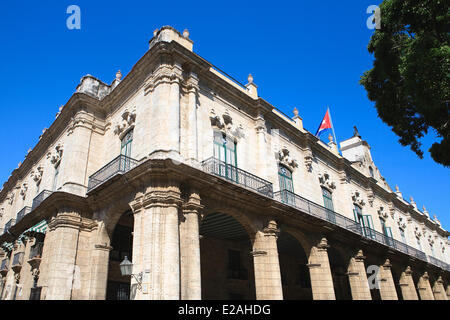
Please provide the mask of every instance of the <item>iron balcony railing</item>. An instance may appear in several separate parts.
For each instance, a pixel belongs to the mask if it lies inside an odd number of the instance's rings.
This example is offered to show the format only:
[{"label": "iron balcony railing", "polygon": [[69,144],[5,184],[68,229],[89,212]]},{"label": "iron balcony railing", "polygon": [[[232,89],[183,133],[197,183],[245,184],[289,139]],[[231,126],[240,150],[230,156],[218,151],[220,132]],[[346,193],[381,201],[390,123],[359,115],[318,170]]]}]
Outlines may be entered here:
[{"label": "iron balcony railing", "polygon": [[233,183],[243,186],[248,189],[250,189],[271,198],[273,197],[273,188],[272,183],[234,166],[226,163],[213,157],[212,157],[202,162],[202,167],[205,172],[224,178]]},{"label": "iron balcony railing", "polygon": [[53,192],[48,190],[44,190],[36,196],[33,200],[32,206],[31,210],[33,210],[41,204],[44,200],[50,196]]},{"label": "iron balcony railing", "polygon": [[16,253],[13,258],[13,261],[12,266],[22,266],[23,262],[24,254],[24,252],[19,252],[21,253]]},{"label": "iron balcony railing", "polygon": [[38,242],[33,246],[31,247],[30,252],[29,259],[37,258],[41,258],[42,256],[43,244],[42,242]]},{"label": "iron balcony railing", "polygon": [[32,208],[27,206],[25,207],[21,210],[19,211],[17,215],[16,222],[17,223],[24,217],[29,213],[30,213],[32,209],[30,209]]},{"label": "iron balcony railing", "polygon": [[287,190],[282,190],[274,194],[274,199],[281,202],[294,207],[302,211],[319,218],[363,236],[395,249],[408,255],[413,256],[424,261],[428,261],[425,253],[372,229],[368,228],[364,228],[358,223],[351,219],[341,215],[333,211],[308,200]]},{"label": "iron balcony railing", "polygon": [[87,192],[89,192],[101,184],[105,182],[113,177],[118,174],[124,174],[138,165],[139,161],[125,156],[124,155],[120,155],[102,168],[98,171],[89,177],[88,187]]},{"label": "iron balcony railing", "polygon": [[430,263],[434,265],[442,268],[442,269],[450,271],[450,265],[442,261],[431,256],[428,256],[429,260]]},{"label": "iron balcony railing", "polygon": [[327,221],[333,224],[344,228],[360,235],[362,235],[362,230],[359,224],[355,222],[355,221],[337,213],[332,210],[328,209],[302,197],[287,190],[282,190],[274,193],[274,199],[281,202],[294,207],[298,209],[311,215]]},{"label": "iron balcony railing", "polygon": [[16,220],[14,219],[10,219],[5,225],[4,229],[4,233],[6,233],[11,227],[15,225]]}]

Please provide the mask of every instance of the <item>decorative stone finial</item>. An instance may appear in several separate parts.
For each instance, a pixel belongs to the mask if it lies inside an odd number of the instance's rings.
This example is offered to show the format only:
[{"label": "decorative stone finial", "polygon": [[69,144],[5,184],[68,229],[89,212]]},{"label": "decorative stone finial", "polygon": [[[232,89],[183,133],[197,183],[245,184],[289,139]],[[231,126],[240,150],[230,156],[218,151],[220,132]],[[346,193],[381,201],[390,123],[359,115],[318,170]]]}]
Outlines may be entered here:
[{"label": "decorative stone finial", "polygon": [[295,114],[293,115],[297,117],[299,113],[297,108],[294,108],[293,113]]},{"label": "decorative stone finial", "polygon": [[252,75],[250,73],[248,77],[248,81],[249,85],[251,82],[252,84],[254,80]]},{"label": "decorative stone finial", "polygon": [[159,31],[159,29],[155,29],[153,33],[153,36],[156,37],[156,36]]},{"label": "decorative stone finial", "polygon": [[333,137],[331,133],[330,133],[328,137],[330,143],[333,142]]},{"label": "decorative stone finial", "polygon": [[189,29],[185,29],[183,32],[183,37],[188,39],[190,35],[190,34],[188,30]]},{"label": "decorative stone finial", "polygon": [[116,80],[120,80],[119,81],[122,79],[122,75],[121,70],[118,70],[116,74]]},{"label": "decorative stone finial", "polygon": [[423,206],[422,209],[423,209],[423,213],[429,217],[429,214],[425,206]]},{"label": "decorative stone finial", "polygon": [[396,184],[395,189],[397,193],[400,192],[398,185],[397,186]]}]

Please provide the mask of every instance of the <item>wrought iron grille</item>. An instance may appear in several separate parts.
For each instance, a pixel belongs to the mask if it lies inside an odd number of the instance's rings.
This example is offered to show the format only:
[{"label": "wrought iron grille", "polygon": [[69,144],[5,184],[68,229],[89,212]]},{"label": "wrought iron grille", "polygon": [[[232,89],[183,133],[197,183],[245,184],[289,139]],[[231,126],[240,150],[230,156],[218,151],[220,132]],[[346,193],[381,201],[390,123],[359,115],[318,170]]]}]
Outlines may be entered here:
[{"label": "wrought iron grille", "polygon": [[41,300],[41,295],[42,287],[33,287],[35,288],[31,288],[30,299],[31,300]]},{"label": "wrought iron grille", "polygon": [[250,189],[271,198],[273,197],[273,188],[272,183],[234,166],[212,157],[202,162],[202,166],[204,171],[211,174],[224,178],[229,181],[242,186],[248,189]]},{"label": "wrought iron grille", "polygon": [[22,265],[23,263],[24,252],[19,252],[21,253],[16,253],[13,258],[13,262],[12,265],[14,266],[18,265]]},{"label": "wrought iron grille", "polygon": [[431,256],[428,256],[429,260],[430,263],[434,265],[442,268],[442,269],[450,271],[450,265],[442,261]]},{"label": "wrought iron grille", "polygon": [[101,184],[105,182],[113,177],[118,174],[124,174],[138,165],[139,161],[125,156],[124,155],[120,155],[102,168],[98,171],[89,177],[88,187],[87,192],[89,192]]},{"label": "wrought iron grille", "polygon": [[6,233],[11,227],[15,225],[15,221],[17,220],[14,219],[10,219],[5,225],[4,232]]},{"label": "wrought iron grille", "polygon": [[43,242],[38,242],[33,246],[31,247],[30,252],[29,259],[37,258],[38,257],[42,257]]},{"label": "wrought iron grille", "polygon": [[43,191],[33,199],[32,207],[31,210],[33,210],[37,207],[47,198],[52,194],[52,191],[45,190]]},{"label": "wrought iron grille", "polygon": [[308,200],[287,190],[282,190],[274,194],[274,199],[296,208],[309,214],[330,222],[341,227],[390,247],[394,249],[427,262],[428,261],[425,253],[377,231],[369,228],[364,228],[353,220],[339,214],[335,212]]},{"label": "wrought iron grille", "polygon": [[31,207],[25,206],[27,207],[25,207],[21,210],[18,212],[16,222],[17,223],[26,215],[31,212]]},{"label": "wrought iron grille", "polygon": [[302,197],[287,190],[282,190],[274,193],[274,199],[281,202],[294,207],[298,209],[311,215],[327,221],[331,223],[342,227],[353,232],[361,235],[362,231],[359,224],[358,224],[353,220],[339,214],[333,211],[308,200]]}]

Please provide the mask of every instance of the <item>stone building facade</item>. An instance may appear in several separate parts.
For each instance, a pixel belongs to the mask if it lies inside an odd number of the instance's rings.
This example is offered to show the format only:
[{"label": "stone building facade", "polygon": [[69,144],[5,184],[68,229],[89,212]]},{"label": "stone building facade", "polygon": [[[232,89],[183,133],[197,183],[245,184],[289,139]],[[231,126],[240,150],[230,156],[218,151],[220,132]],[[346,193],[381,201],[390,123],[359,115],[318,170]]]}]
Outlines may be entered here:
[{"label": "stone building facade", "polygon": [[[89,75],[85,76],[68,102],[60,109],[53,124],[42,133],[39,141],[9,178],[0,192],[1,298],[7,300],[58,299],[320,299],[447,300],[450,293],[450,263],[448,232],[425,209],[419,210],[413,199],[405,201],[399,189],[392,191],[372,160],[369,145],[358,133],[340,144],[341,155],[333,138],[327,145],[304,129],[298,110],[291,119],[260,97],[251,75],[246,86],[242,85],[193,52],[193,43],[186,29],[182,34],[168,26],[155,31],[148,50],[123,80],[120,70],[110,86]],[[122,276],[119,265],[126,257],[133,263],[133,276]]]}]

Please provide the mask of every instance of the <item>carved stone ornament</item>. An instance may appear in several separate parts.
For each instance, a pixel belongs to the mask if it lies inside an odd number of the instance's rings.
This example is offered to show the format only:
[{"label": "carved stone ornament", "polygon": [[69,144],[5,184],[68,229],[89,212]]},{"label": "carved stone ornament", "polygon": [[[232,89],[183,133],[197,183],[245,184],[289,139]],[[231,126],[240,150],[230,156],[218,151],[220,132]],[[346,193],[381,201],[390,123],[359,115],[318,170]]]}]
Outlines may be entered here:
[{"label": "carved stone ornament", "polygon": [[279,164],[281,164],[287,167],[292,171],[299,166],[296,160],[291,158],[289,150],[285,147],[282,148],[282,149],[278,151],[277,156]]},{"label": "carved stone ornament", "polygon": [[12,205],[14,202],[14,197],[15,197],[13,192],[10,192],[6,198],[8,204]]},{"label": "carved stone ornament", "polygon": [[39,184],[42,178],[43,172],[43,167],[39,165],[39,166],[34,169],[31,173],[31,178],[37,183],[35,184]]},{"label": "carved stone ornament", "polygon": [[375,197],[373,192],[370,188],[367,195],[367,197],[368,201],[371,207],[373,207],[373,205]]},{"label": "carved stone ornament", "polygon": [[21,187],[20,194],[23,200],[25,200],[27,191],[28,189],[28,185],[27,183],[23,183]]},{"label": "carved stone ornament", "polygon": [[20,281],[20,272],[16,273],[14,275],[15,282],[18,284]]},{"label": "carved stone ornament", "polygon": [[397,223],[399,227],[401,230],[405,230],[406,228],[406,223],[405,219],[401,216],[399,216],[397,220]]},{"label": "carved stone ornament", "polygon": [[420,226],[415,226],[414,233],[416,237],[416,238],[420,238],[422,235],[422,233],[419,227]]},{"label": "carved stone ornament", "polygon": [[386,220],[388,217],[388,212],[384,210],[384,207],[380,207],[377,212],[378,212],[379,217],[384,220]]},{"label": "carved stone ornament", "polygon": [[114,127],[114,133],[120,137],[118,138],[121,138],[123,134],[133,127],[134,127],[135,122],[136,118],[136,111],[134,108],[131,112],[127,109],[122,113],[121,117],[117,122]]},{"label": "carved stone ornament", "polygon": [[441,248],[443,255],[445,252],[446,248],[444,243],[442,241],[441,244]]},{"label": "carved stone ornament", "polygon": [[312,151],[309,149],[308,149],[305,154],[304,159],[305,164],[308,171],[308,172],[312,172],[312,165],[314,157]]},{"label": "carved stone ornament", "polygon": [[236,138],[240,138],[244,137],[244,129],[242,124],[237,125],[232,122],[234,121],[227,110],[221,117],[215,113],[215,109],[211,109],[210,116],[211,126],[219,130],[227,135],[230,135]]},{"label": "carved stone ornament", "polygon": [[364,206],[365,204],[365,202],[361,196],[360,192],[356,190],[352,192],[352,199],[354,203],[360,206]]},{"label": "carved stone ornament", "polygon": [[50,159],[50,161],[55,167],[56,168],[59,164],[61,160],[63,153],[63,145],[60,143],[58,143],[55,147],[55,149],[47,154],[47,159]]},{"label": "carved stone ornament", "polygon": [[0,218],[2,218],[4,213],[4,208],[2,208],[4,207],[0,208]]},{"label": "carved stone ornament", "polygon": [[428,237],[428,241],[430,246],[433,247],[435,241],[434,240],[434,236],[431,234],[429,234]]},{"label": "carved stone ornament", "polygon": [[335,182],[331,180],[329,173],[325,171],[325,172],[319,174],[319,181],[321,186],[331,191],[336,188],[336,186]]}]

